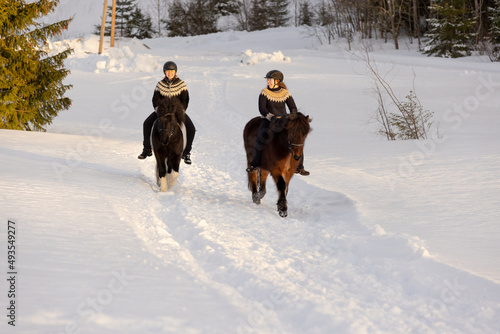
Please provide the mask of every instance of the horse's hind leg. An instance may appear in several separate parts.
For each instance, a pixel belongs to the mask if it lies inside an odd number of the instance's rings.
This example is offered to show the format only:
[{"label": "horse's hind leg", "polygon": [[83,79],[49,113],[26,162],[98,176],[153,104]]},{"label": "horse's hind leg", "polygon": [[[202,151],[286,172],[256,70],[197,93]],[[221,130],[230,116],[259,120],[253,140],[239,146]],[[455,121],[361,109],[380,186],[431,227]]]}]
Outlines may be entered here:
[{"label": "horse's hind leg", "polygon": [[260,200],[261,198],[258,191],[258,187],[259,171],[257,170],[252,172],[248,173],[248,185],[249,189],[252,193],[252,199],[255,204],[260,204]]},{"label": "horse's hind leg", "polygon": [[269,174],[269,171],[260,169],[259,182],[259,190],[258,192],[260,199],[264,198],[264,197],[266,194],[266,181]]}]

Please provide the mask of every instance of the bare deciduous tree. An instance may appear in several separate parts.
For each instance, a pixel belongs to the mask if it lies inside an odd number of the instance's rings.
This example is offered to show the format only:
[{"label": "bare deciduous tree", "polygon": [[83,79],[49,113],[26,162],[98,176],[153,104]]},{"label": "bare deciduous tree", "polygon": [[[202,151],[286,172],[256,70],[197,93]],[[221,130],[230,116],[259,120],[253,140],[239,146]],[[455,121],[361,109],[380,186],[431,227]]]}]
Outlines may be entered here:
[{"label": "bare deciduous tree", "polygon": [[151,14],[154,19],[152,20],[153,22],[154,28],[160,38],[163,34],[162,30],[162,26],[165,20],[168,15],[168,8],[170,1],[168,0],[146,0],[145,3],[147,11]]},{"label": "bare deciduous tree", "polygon": [[[385,135],[388,140],[393,140],[400,139],[404,140],[411,139],[427,139],[429,131],[433,124],[432,118],[434,113],[424,109],[417,97],[415,91],[415,72],[414,75],[413,86],[409,93],[404,101],[400,100],[386,79],[379,72],[375,64],[372,63],[367,46],[364,46],[362,54],[357,56],[365,61],[369,74],[373,81],[378,106],[374,116],[375,119],[381,126],[378,132]],[[396,108],[396,113],[388,111],[384,96],[388,97]]]}]

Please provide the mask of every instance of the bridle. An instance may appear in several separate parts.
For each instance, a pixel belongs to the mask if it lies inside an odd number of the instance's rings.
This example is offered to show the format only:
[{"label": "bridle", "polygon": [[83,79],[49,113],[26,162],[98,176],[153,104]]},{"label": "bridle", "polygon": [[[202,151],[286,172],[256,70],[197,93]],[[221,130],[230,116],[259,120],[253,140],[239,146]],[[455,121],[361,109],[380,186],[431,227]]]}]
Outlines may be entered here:
[{"label": "bridle", "polygon": [[[163,123],[158,117],[159,122],[158,129],[160,134],[161,134],[165,131],[166,131],[163,127]],[[171,127],[171,128],[168,134],[167,135],[167,139],[165,142],[169,141],[171,136],[173,135],[175,131],[175,127]],[[165,114],[165,116],[167,116],[171,115],[174,117],[175,117],[175,113],[173,112],[170,112]]]},{"label": "bridle", "polygon": [[289,142],[288,143],[288,148],[290,153],[297,162],[302,156],[302,154],[298,156],[296,155],[295,154],[292,149],[292,146],[295,146],[300,147],[305,145],[303,144],[297,144]]}]

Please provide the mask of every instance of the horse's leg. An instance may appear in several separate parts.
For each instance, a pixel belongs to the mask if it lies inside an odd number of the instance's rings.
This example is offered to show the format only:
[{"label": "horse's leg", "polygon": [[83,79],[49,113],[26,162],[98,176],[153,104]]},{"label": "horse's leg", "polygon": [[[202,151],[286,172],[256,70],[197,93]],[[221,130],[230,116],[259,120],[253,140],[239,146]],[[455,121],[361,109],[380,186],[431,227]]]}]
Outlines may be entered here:
[{"label": "horse's leg", "polygon": [[287,183],[281,174],[273,174],[273,177],[277,186],[278,194],[277,208],[280,216],[283,217],[287,217],[287,202],[286,197],[288,189],[287,190],[288,186]]},{"label": "horse's leg", "polygon": [[260,199],[264,198],[264,197],[266,194],[266,181],[269,174],[269,171],[260,169],[259,186],[259,195]]},{"label": "horse's leg", "polygon": [[255,170],[255,171],[248,173],[248,185],[249,189],[252,193],[252,199],[255,204],[260,204],[260,200],[261,198],[259,194],[258,189],[259,170]]},{"label": "horse's leg", "polygon": [[157,159],[157,179],[159,187],[160,187],[160,191],[164,192],[168,191],[168,186],[166,178],[166,171],[167,173],[166,166],[166,158],[162,158],[160,157],[158,158]]},{"label": "horse's leg", "polygon": [[176,184],[178,176],[179,176],[179,168],[181,157],[180,155],[174,159],[169,159],[167,178],[168,187],[171,188]]}]

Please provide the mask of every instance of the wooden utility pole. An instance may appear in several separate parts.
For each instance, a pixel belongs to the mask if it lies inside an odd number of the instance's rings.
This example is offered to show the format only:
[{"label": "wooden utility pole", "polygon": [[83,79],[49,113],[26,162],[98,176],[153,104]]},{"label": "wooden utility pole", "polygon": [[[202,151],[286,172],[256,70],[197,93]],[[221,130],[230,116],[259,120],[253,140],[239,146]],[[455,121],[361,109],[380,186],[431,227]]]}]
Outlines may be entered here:
[{"label": "wooden utility pole", "polygon": [[100,39],[99,48],[99,52],[97,53],[101,54],[103,49],[103,43],[105,30],[105,26],[107,9],[107,0],[104,0],[104,5],[102,19],[101,28]]},{"label": "wooden utility pole", "polygon": [[115,33],[115,25],[116,7],[116,0],[113,0],[112,8],[112,12],[111,31],[111,38],[110,47],[114,47]]},{"label": "wooden utility pole", "polygon": [[[103,45],[105,32],[105,28],[107,11],[107,5],[108,1],[104,0],[104,5],[102,19],[99,48],[99,54],[101,54],[103,50]],[[113,0],[112,9],[112,13],[111,32],[111,36],[110,47],[114,47],[115,24],[116,8],[116,0]]]}]

